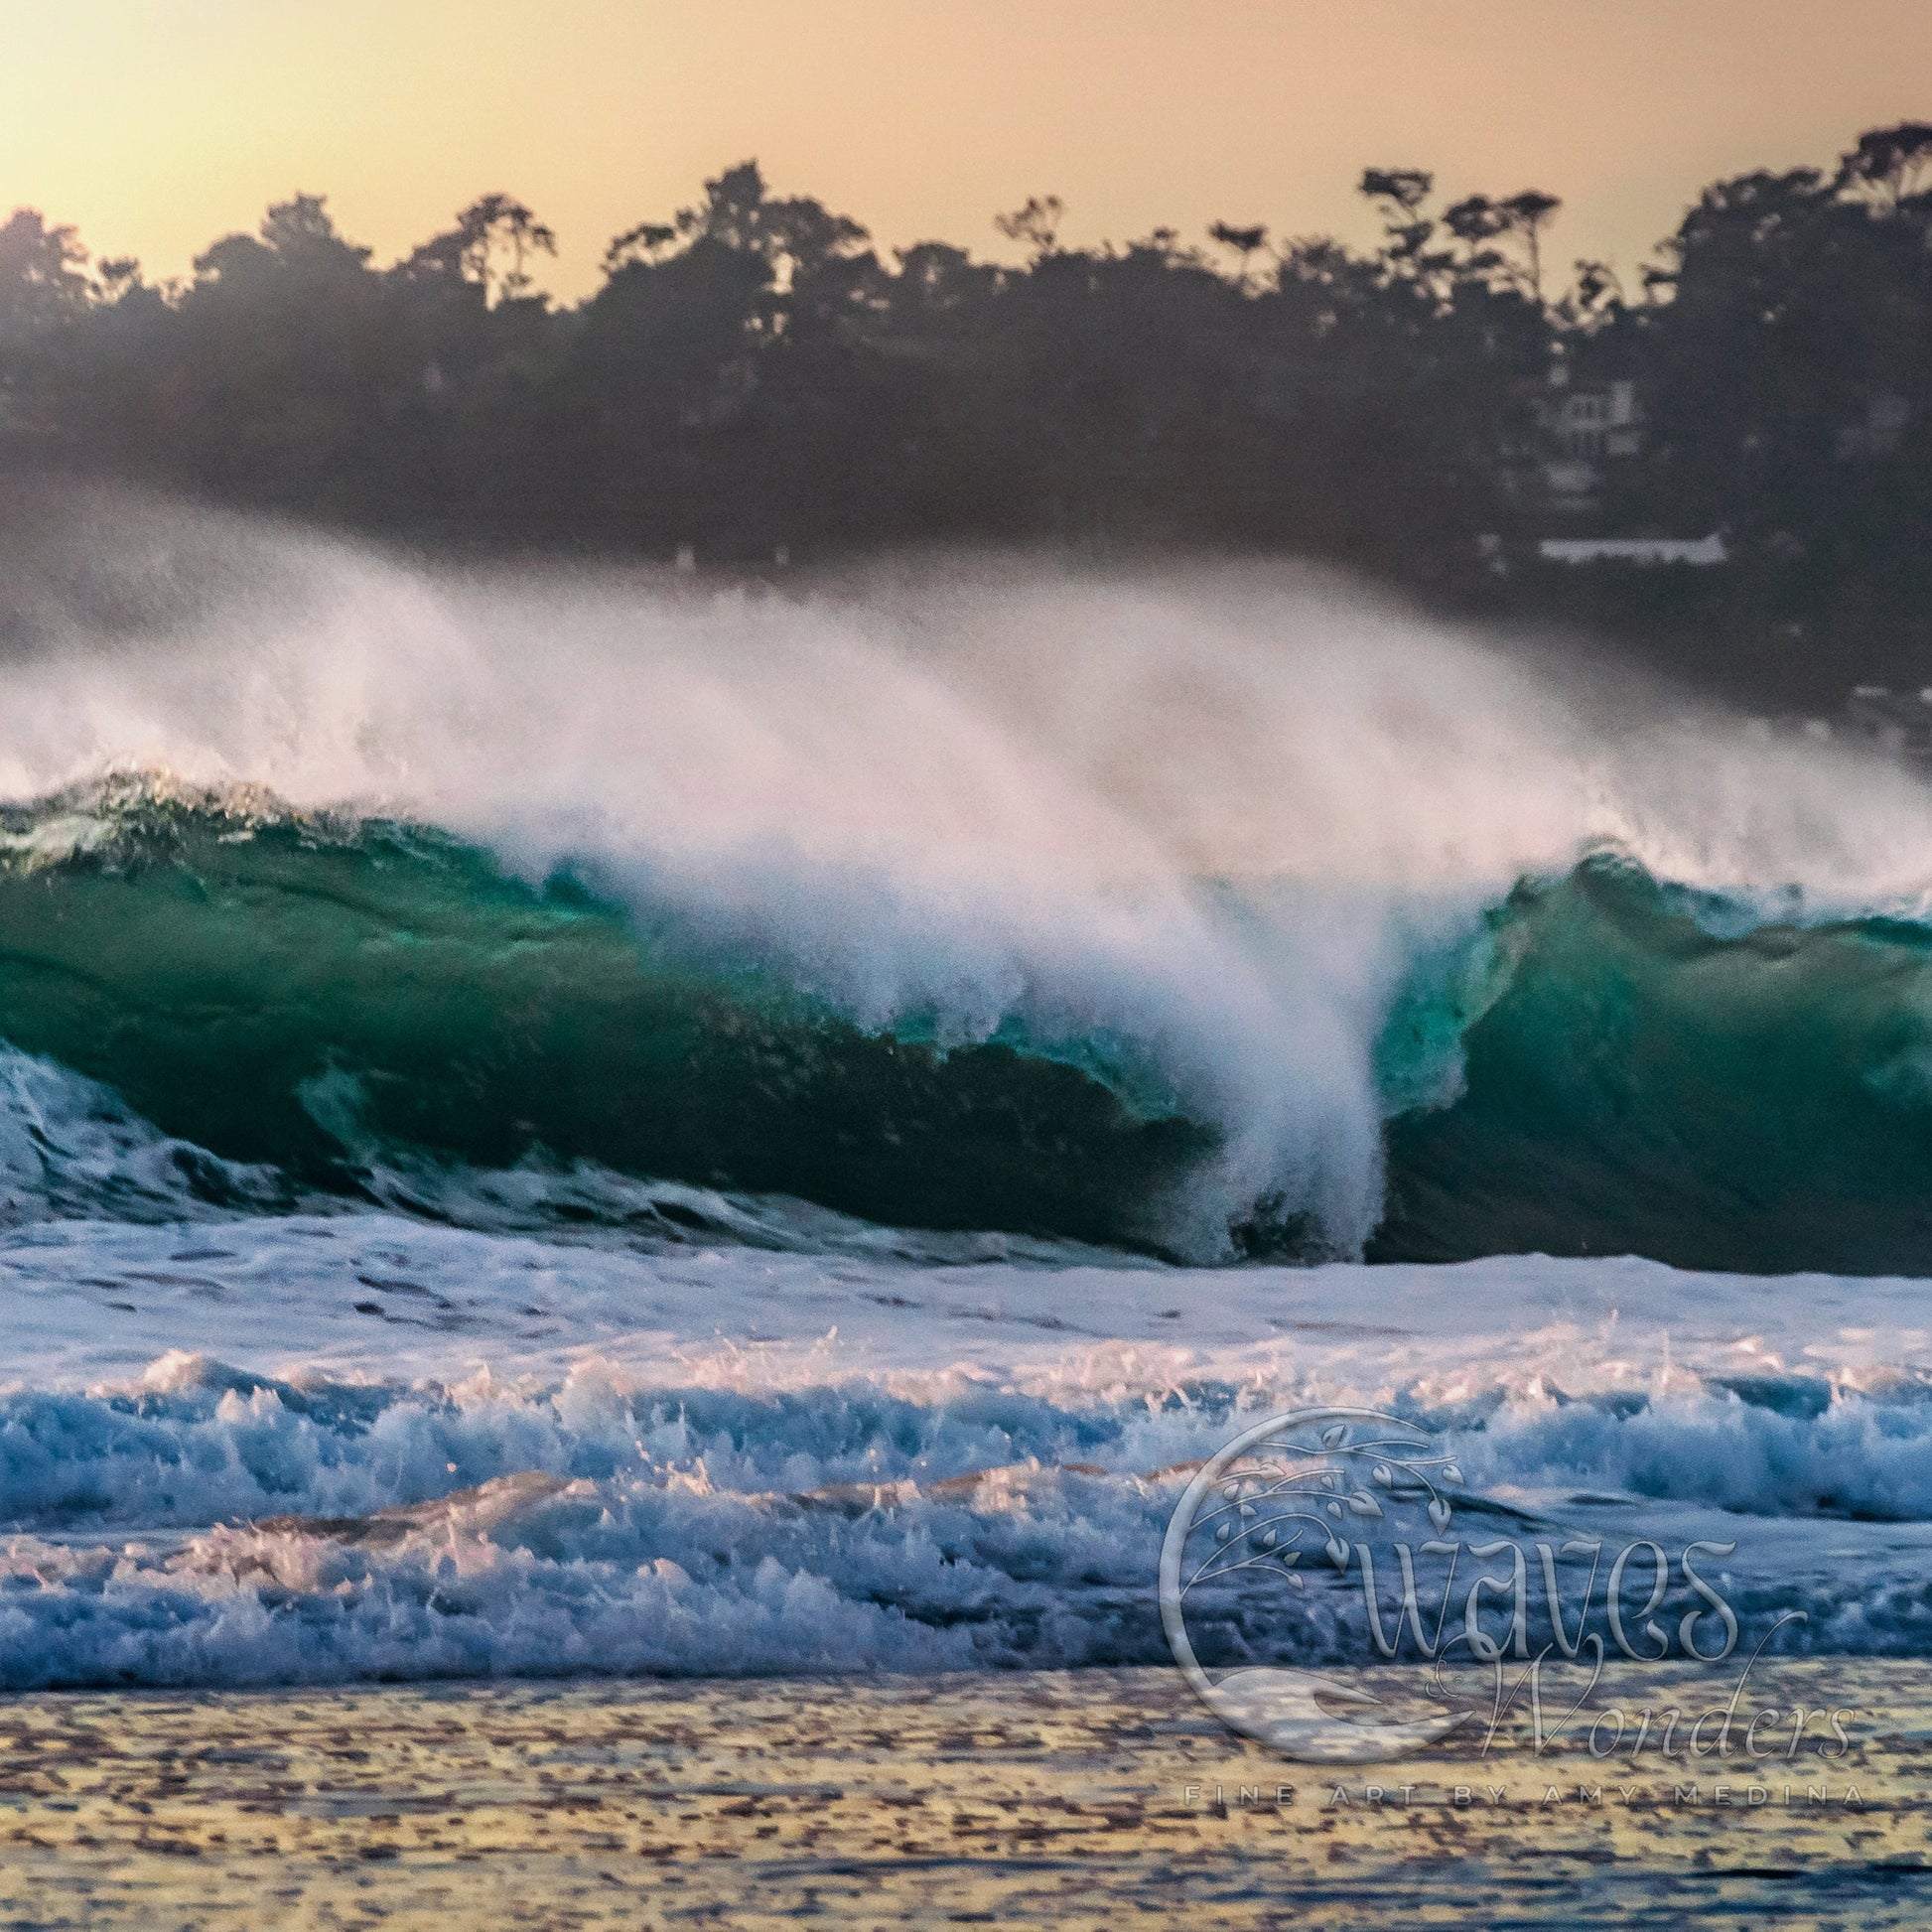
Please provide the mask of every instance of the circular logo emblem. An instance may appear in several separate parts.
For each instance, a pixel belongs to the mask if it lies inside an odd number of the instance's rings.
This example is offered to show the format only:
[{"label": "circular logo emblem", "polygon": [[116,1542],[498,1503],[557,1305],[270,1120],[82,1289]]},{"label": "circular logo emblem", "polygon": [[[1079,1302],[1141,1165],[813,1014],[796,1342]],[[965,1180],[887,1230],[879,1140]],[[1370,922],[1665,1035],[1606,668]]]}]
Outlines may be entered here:
[{"label": "circular logo emblem", "polygon": [[1391,1529],[1440,1540],[1452,1519],[1451,1489],[1462,1473],[1420,1427],[1378,1411],[1337,1407],[1291,1412],[1256,1424],[1233,1439],[1194,1475],[1175,1508],[1162,1550],[1158,1594],[1164,1630],[1180,1671],[1203,1704],[1231,1729],[1303,1762],[1364,1762],[1401,1756],[1446,1735],[1467,1720],[1468,1710],[1446,1710],[1418,1719],[1403,1719],[1369,1691],[1320,1672],[1285,1666],[1247,1666],[1212,1680],[1198,1660],[1188,1625],[1211,1605],[1238,1610],[1259,1592],[1307,1593],[1323,1580],[1338,1586],[1353,1562],[1363,1574],[1365,1601],[1374,1614],[1374,1540],[1389,1550]]}]

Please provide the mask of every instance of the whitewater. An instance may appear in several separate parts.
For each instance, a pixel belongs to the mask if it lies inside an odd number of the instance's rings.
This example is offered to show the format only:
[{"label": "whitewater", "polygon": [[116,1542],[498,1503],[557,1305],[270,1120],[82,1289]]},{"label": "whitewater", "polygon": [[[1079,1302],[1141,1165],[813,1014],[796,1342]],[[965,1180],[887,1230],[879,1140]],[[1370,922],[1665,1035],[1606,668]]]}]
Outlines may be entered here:
[{"label": "whitewater", "polygon": [[[1734,1545],[1727,1585],[1743,1611],[1802,1607],[1797,1648],[1932,1655],[1932,790],[1904,768],[1764,733],[1555,649],[1456,630],[1327,578],[1261,566],[1117,570],[1015,557],[925,560],[823,580],[723,588],[598,568],[437,566],[267,523],[88,496],[0,547],[0,1685],[228,1684],[497,1673],[900,1671],[1160,1661],[1157,1550],[1186,1473],[1249,1418],[1300,1405],[1369,1404],[1415,1420],[1523,1524]],[[1224,1656],[1349,1654],[1342,1596],[1320,1592],[1219,1632]]]}]

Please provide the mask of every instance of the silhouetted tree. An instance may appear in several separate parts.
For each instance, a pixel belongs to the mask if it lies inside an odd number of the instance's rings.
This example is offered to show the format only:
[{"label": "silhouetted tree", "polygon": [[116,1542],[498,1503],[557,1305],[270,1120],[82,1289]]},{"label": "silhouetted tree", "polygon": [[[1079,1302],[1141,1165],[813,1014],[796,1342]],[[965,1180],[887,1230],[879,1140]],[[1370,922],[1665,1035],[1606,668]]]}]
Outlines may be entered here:
[{"label": "silhouetted tree", "polygon": [[72,226],[49,227],[38,211],[20,208],[0,228],[0,340],[15,350],[72,322],[87,306],[93,291],[84,268],[88,258]]},{"label": "silhouetted tree", "polygon": [[1896,211],[1903,204],[1932,189],[1932,123],[1907,122],[1885,129],[1867,132],[1842,162],[1835,184],[1838,190],[1865,200],[1881,212]]},{"label": "silhouetted tree", "polygon": [[1053,253],[1057,244],[1058,226],[1064,210],[1059,196],[1032,197],[1018,209],[994,217],[994,226],[1006,239],[1026,243],[1035,260]]},{"label": "silhouetted tree", "polygon": [[1382,207],[1385,229],[1383,259],[1392,272],[1414,276],[1431,272],[1442,265],[1429,259],[1426,251],[1438,224],[1421,213],[1434,191],[1434,176],[1427,171],[1404,168],[1385,169],[1371,168],[1364,171],[1357,191]]},{"label": "silhouetted tree", "polygon": [[1269,230],[1265,224],[1238,226],[1216,220],[1208,229],[1209,237],[1237,256],[1240,281],[1247,283],[1250,259],[1265,246]]},{"label": "silhouetted tree", "polygon": [[457,214],[454,227],[421,244],[402,266],[405,274],[457,277],[481,290],[485,304],[527,297],[533,285],[526,265],[535,254],[555,255],[555,233],[520,202],[499,192],[483,196]]}]

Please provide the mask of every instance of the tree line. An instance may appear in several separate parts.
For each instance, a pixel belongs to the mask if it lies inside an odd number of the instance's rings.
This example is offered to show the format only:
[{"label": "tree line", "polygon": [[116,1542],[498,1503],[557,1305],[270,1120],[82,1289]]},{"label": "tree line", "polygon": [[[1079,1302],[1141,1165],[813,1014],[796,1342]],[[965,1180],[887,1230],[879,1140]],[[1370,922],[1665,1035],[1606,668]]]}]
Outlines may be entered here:
[{"label": "tree line", "polygon": [[[1557,197],[1538,190],[1448,199],[1423,169],[1368,168],[1359,183],[1383,229],[1369,248],[1223,219],[1195,241],[1164,228],[1120,245],[1065,245],[1058,200],[1039,196],[996,222],[1022,260],[996,263],[940,240],[884,252],[857,221],[809,198],[774,196],[754,162],[724,170],[691,206],[616,235],[588,300],[560,306],[536,280],[556,236],[514,197],[488,194],[388,266],[339,231],[323,197],[300,193],[199,256],[185,279],[153,282],[132,259],[93,259],[74,230],[21,208],[0,229],[0,452],[15,470],[110,477],[430,541],[545,545],[748,566],[913,542],[978,540],[1286,552],[1330,559],[1482,608],[1599,621],[1725,670],[1797,680],[1850,669],[1911,671],[1932,643],[1932,124],[1910,123],[1863,135],[1835,167],[1756,172],[1710,185],[1630,286],[1602,262],[1552,263]],[[1532,535],[1551,518],[1534,481],[1540,414],[1558,365],[1576,382],[1634,381],[1648,419],[1640,459],[1620,467],[1590,514],[1605,528],[1725,536],[1734,564],[1720,574],[1500,572],[1479,539]]]}]

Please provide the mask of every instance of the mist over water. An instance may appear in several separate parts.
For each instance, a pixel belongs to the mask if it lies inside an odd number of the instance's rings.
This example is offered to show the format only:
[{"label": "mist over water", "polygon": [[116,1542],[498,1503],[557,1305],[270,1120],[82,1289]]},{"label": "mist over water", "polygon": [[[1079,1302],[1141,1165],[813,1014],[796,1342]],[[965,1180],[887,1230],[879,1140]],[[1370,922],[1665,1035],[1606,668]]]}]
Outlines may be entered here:
[{"label": "mist over water", "polygon": [[340,540],[216,513],[98,496],[57,526],[14,536],[0,602],[10,651],[0,782],[23,800],[116,769],[166,771],[191,784],[266,784],[294,805],[420,812],[472,832],[579,824],[696,865],[779,842],[801,860],[890,869],[914,881],[984,882],[1005,895],[1258,877],[1425,892],[1480,889],[1611,840],[1656,874],[1710,887],[1787,886],[1872,897],[1922,892],[1932,798],[1897,772],[1808,744],[1772,744],[1585,654],[1484,637],[1431,621],[1342,580],[1291,566],[1156,566],[1139,573],[1037,558],[967,556],[758,589],[560,564],[436,570]]}]

